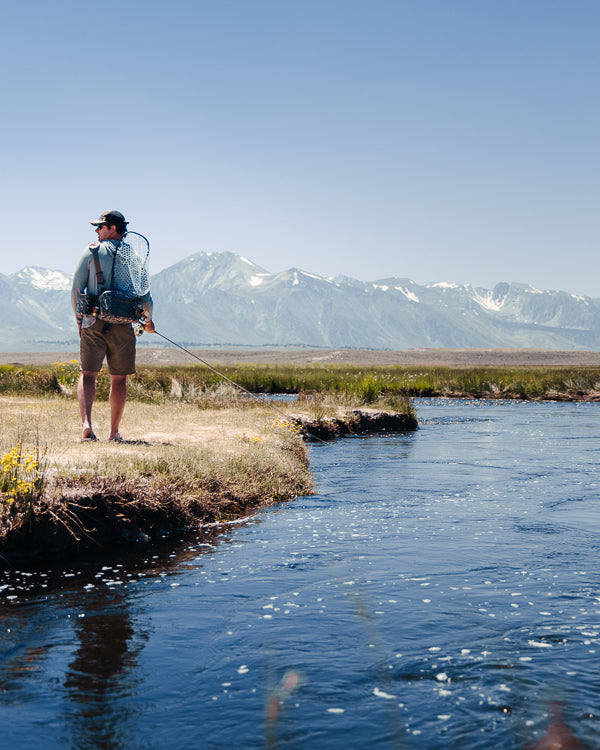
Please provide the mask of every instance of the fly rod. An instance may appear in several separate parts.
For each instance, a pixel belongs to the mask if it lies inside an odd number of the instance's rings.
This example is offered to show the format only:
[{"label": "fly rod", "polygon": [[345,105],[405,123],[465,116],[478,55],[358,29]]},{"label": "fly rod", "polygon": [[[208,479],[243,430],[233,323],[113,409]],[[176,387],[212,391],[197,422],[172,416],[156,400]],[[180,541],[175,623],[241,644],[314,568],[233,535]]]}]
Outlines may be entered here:
[{"label": "fly rod", "polygon": [[[251,397],[260,401],[287,419],[289,415],[279,408],[271,401],[257,394],[253,393],[218,370],[209,363],[188,349],[169,338],[155,329],[153,332],[169,343],[183,351],[200,362],[211,371],[242,392]],[[306,428],[305,428],[308,435],[315,440],[327,445],[326,441],[313,434]]]}]

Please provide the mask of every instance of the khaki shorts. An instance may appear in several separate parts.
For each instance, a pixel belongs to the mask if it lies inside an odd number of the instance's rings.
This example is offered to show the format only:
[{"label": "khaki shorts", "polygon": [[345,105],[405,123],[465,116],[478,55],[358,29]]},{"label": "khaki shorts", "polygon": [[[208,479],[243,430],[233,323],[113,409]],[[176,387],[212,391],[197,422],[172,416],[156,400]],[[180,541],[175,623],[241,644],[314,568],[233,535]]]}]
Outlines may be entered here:
[{"label": "khaki shorts", "polygon": [[136,335],[130,323],[121,324],[107,323],[99,319],[92,326],[82,329],[80,344],[80,366],[82,371],[99,372],[106,355],[109,373],[113,375],[127,375],[135,373],[135,357]]}]

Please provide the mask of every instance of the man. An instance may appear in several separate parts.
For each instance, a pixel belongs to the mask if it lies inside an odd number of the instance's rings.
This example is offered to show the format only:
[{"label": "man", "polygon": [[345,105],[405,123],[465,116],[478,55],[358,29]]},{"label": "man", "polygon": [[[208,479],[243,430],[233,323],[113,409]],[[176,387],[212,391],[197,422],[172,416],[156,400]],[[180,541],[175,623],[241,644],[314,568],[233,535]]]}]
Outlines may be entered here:
[{"label": "man", "polygon": [[[81,294],[99,295],[105,288],[111,288],[113,261],[119,242],[127,230],[127,222],[121,212],[113,210],[104,212],[98,220],[90,222],[95,228],[99,242],[91,244],[80,258],[74,275],[71,296],[72,305],[76,315],[80,338],[80,374],[78,384],[78,396],[82,425],[82,440],[96,440],[92,425],[91,414],[96,391],[96,380],[106,355],[111,382],[109,399],[111,414],[109,441],[122,442],[119,427],[125,406],[127,393],[127,375],[135,373],[135,351],[136,337],[131,323],[109,323],[98,318],[96,314],[89,315],[77,313],[77,303]],[[155,329],[152,319],[153,300],[149,292],[142,297],[144,330],[153,333]],[[101,274],[99,281],[93,252],[96,248]]]}]

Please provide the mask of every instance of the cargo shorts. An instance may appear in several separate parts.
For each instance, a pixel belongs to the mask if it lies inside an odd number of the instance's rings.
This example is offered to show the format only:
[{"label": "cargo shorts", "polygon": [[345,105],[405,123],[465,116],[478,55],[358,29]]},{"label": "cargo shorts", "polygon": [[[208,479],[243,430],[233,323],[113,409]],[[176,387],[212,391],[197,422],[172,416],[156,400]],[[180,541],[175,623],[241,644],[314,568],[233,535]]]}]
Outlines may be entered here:
[{"label": "cargo shorts", "polygon": [[132,325],[128,323],[120,324],[110,323],[97,319],[92,326],[82,329],[80,344],[80,367],[82,371],[99,372],[106,355],[108,370],[111,375],[127,375],[135,373],[135,355],[136,337]]}]

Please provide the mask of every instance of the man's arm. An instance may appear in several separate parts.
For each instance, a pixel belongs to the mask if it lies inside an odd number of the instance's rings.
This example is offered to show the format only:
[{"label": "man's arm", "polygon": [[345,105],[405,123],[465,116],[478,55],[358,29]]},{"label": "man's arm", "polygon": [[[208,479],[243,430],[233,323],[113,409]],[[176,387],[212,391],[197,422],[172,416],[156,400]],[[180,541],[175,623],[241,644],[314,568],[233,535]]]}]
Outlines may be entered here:
[{"label": "man's arm", "polygon": [[89,276],[89,259],[90,255],[89,250],[84,252],[81,256],[74,274],[71,292],[71,304],[76,317],[79,333],[81,337],[82,316],[77,313],[77,305],[80,294],[86,290]]}]

